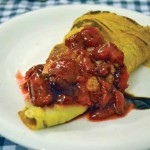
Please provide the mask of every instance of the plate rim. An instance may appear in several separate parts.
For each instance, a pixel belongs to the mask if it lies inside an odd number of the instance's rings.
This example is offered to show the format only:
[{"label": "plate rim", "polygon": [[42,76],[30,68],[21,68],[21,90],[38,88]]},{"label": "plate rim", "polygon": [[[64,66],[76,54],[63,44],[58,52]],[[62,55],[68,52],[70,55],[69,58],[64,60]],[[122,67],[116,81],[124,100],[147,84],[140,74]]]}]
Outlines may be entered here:
[{"label": "plate rim", "polygon": [[[28,12],[24,14],[19,15],[13,18],[8,21],[5,22],[0,25],[0,30],[4,30],[3,29],[6,25],[6,28],[12,24],[15,23],[21,19],[24,19],[24,17],[30,17],[30,15],[35,15],[37,13],[42,13],[46,11],[49,11],[49,9],[59,9],[61,7],[74,7],[74,8],[76,7],[91,7],[89,8],[94,7],[92,8],[96,7],[96,9],[99,8],[99,9],[103,8],[106,9],[104,8],[108,9],[106,8],[111,9],[122,10],[137,14],[141,16],[145,16],[145,17],[150,19],[150,17],[135,11],[122,8],[119,8],[106,5],[92,5],[86,4],[87,5],[85,6],[85,4],[76,4],[78,5],[65,5],[61,6],[63,5],[55,6],[48,6],[48,7],[35,10]],[[19,141],[14,140],[16,139],[12,137],[14,136],[10,136],[6,134],[8,133],[1,133],[1,129],[0,132],[0,134],[10,140],[23,146],[30,148],[36,148],[31,146],[32,145],[26,144],[28,143],[27,141],[25,145],[23,142],[22,140],[22,142],[18,140]],[[0,120],[2,120],[1,117]]]}]

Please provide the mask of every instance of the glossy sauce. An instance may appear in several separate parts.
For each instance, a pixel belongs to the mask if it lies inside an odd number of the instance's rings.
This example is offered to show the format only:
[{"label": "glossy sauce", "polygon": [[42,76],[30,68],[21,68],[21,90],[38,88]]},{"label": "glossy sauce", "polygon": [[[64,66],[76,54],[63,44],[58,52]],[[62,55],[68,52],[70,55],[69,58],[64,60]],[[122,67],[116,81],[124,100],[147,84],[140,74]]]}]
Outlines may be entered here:
[{"label": "glossy sauce", "polygon": [[16,74],[16,79],[20,89],[21,89],[21,91],[23,94],[26,100],[28,98],[29,96],[29,95],[28,91],[25,86],[27,81],[26,80],[24,76],[22,75],[20,71],[19,70]]},{"label": "glossy sauce", "polygon": [[100,33],[96,28],[90,27],[86,27],[79,32],[71,36],[65,40],[65,44],[67,48],[67,50],[64,56],[53,60],[53,64],[49,67],[47,75],[42,73],[44,65],[40,65],[34,66],[27,71],[25,77],[26,82],[22,84],[23,90],[29,93],[31,102],[36,106],[42,107],[45,106],[50,106],[56,103],[65,105],[74,104],[87,105],[89,108],[88,112],[91,120],[102,120],[116,116],[124,116],[128,111],[130,107],[124,98],[123,93],[128,86],[127,82],[129,75],[128,75],[126,67],[123,62],[124,60],[124,55],[114,44],[110,43],[105,43],[104,39]]},{"label": "glossy sauce", "polygon": [[144,109],[150,109],[150,97],[139,97],[132,94],[130,94],[126,92],[125,91],[124,95],[127,100],[133,103],[136,109],[141,109],[139,110]]},{"label": "glossy sauce", "polygon": [[91,111],[88,111],[81,116],[80,116],[76,119],[80,118],[78,119],[85,117],[89,120],[91,121],[98,122],[112,120],[121,118],[127,116],[128,113],[135,108],[134,104],[130,102],[129,102],[126,107],[126,109],[125,113],[124,113],[120,115],[114,113],[113,115],[108,115],[107,117],[103,117],[102,119],[102,117],[95,119],[91,119],[90,113],[89,112]]}]

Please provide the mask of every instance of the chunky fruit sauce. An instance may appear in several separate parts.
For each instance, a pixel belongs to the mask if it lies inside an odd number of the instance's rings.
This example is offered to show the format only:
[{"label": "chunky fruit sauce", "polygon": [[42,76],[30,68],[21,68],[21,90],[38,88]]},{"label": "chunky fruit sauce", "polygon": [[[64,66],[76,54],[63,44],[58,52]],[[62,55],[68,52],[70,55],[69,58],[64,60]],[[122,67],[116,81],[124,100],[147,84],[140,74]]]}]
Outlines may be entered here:
[{"label": "chunky fruit sauce", "polygon": [[55,103],[64,104],[76,104],[87,105],[91,120],[99,120],[107,118],[115,114],[116,115],[120,116],[125,114],[127,110],[127,104],[124,98],[123,93],[128,86],[127,81],[129,76],[127,72],[127,69],[123,62],[124,62],[124,54],[112,43],[106,43],[103,37],[97,29],[92,27],[86,27],[79,32],[75,33],[65,40],[66,51],[63,57],[58,57],[57,60],[53,60],[48,70],[48,73],[42,73],[44,65],[40,65],[34,66],[27,71],[25,75],[25,81],[22,86],[29,94],[31,103],[36,106],[42,107],[51,105]]}]

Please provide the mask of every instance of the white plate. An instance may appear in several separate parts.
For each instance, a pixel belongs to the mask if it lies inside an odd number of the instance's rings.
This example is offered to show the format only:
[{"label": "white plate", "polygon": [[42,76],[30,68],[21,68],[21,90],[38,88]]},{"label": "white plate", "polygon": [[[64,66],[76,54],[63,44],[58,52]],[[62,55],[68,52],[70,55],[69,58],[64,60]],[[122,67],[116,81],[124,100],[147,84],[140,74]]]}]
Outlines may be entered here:
[{"label": "white plate", "polygon": [[[63,37],[69,30],[74,19],[90,10],[107,10],[115,12],[119,14],[127,16],[134,19],[138,22],[144,25],[150,25],[150,18],[141,14],[127,10],[103,6],[83,5],[79,6],[65,6],[51,7],[37,11],[31,12],[11,20],[8,22],[0,26],[0,134],[11,140],[28,147],[36,149],[70,150],[83,149],[81,150],[110,149],[146,149],[150,148],[150,110],[138,111],[134,110],[125,117],[121,119],[96,123],[90,122],[85,119],[81,119],[62,125],[39,131],[32,131],[25,127],[16,113],[24,107],[24,100],[15,80],[15,74],[19,69],[24,72],[33,65],[43,63],[47,57],[53,45],[62,41]],[[129,91],[139,95],[150,96],[150,78],[148,74],[150,74],[150,69],[142,67],[131,78]]]}]

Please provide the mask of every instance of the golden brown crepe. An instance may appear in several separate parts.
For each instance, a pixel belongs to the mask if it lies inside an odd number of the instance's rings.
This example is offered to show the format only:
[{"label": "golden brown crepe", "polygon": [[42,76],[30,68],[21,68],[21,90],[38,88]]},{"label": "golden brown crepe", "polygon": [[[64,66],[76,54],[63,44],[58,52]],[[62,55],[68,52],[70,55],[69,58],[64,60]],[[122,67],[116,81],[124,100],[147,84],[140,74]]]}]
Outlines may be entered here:
[{"label": "golden brown crepe", "polygon": [[[134,21],[126,17],[120,16],[113,13],[107,12],[95,11],[91,11],[75,20],[71,29],[69,33],[65,36],[64,41],[60,44],[56,45],[51,52],[44,66],[43,74],[48,73],[48,70],[52,63],[52,58],[57,60],[57,58],[63,57],[66,51],[66,47],[64,43],[65,39],[69,38],[72,35],[80,31],[85,27],[96,27],[100,32],[103,36],[105,41],[113,43],[124,53],[124,58],[125,58],[124,62],[127,67],[128,72],[130,73],[150,57],[150,27],[144,27],[140,25]],[[27,103],[24,110],[19,112],[20,117],[27,126],[32,129],[39,129],[48,127],[60,124],[67,122],[88,110],[88,107],[84,105],[76,106],[77,105],[67,106],[67,107],[54,104],[53,107],[44,106],[46,107],[36,107],[31,103]]]},{"label": "golden brown crepe", "polygon": [[96,11],[92,11],[75,20],[73,26],[71,30],[66,36],[65,38],[69,37],[72,33],[73,34],[79,30],[84,27],[89,26],[97,27],[100,31],[106,41],[114,43],[124,54],[125,56],[125,63],[127,67],[129,72],[131,72],[135,69],[146,60],[150,57],[150,27],[143,27],[133,20],[129,18],[117,15],[115,13]]},{"label": "golden brown crepe", "polygon": [[80,105],[70,105],[66,107],[67,106],[59,105],[56,104],[52,107],[44,107],[46,108],[37,107],[30,103],[26,103],[26,108],[18,113],[24,123],[27,127],[33,130],[42,129],[40,128],[45,128],[56,125],[62,124],[69,121],[83,113],[87,110],[87,109],[86,105],[85,107]]}]

